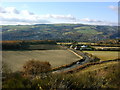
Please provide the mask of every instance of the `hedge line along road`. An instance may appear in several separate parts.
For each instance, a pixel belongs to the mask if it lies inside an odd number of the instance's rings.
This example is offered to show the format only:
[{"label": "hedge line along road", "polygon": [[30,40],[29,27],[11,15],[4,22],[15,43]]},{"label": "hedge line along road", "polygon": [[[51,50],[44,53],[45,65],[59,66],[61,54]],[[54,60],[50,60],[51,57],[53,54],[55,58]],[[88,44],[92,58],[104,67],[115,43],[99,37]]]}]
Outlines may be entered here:
[{"label": "hedge line along road", "polygon": [[63,72],[68,71],[79,66],[91,61],[91,58],[88,56],[84,54],[86,53],[83,53],[83,52],[72,49],[66,49],[69,51],[76,55],[76,56],[80,58],[80,60],[76,61],[75,64],[69,65],[71,66],[64,67],[54,71],[51,72],[53,73],[59,73]]}]

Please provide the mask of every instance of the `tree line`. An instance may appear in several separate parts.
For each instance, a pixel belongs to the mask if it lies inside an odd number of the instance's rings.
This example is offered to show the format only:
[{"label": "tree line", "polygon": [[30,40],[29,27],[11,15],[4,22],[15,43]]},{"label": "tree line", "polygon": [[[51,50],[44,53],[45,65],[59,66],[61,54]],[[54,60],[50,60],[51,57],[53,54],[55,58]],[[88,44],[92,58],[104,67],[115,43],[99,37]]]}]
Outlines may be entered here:
[{"label": "tree line", "polygon": [[55,45],[58,44],[54,41],[50,40],[18,40],[16,41],[3,41],[0,43],[1,45],[0,46],[2,46],[2,50],[10,50],[23,49],[28,49],[30,45],[34,45],[45,44]]}]

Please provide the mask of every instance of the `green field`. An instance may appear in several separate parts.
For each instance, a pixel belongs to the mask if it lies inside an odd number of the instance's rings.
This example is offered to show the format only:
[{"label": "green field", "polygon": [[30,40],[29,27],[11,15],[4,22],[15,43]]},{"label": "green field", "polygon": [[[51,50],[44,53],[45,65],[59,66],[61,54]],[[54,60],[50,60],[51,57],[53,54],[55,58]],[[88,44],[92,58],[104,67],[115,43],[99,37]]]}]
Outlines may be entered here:
[{"label": "green field", "polygon": [[30,51],[3,51],[2,54],[2,59],[8,66],[8,67],[12,69],[12,71],[22,70],[22,67],[25,62],[32,59],[43,61],[47,61],[53,66],[51,67],[56,67],[62,65],[71,63],[71,62],[79,60],[79,58],[73,54],[73,53],[66,50],[32,50]]},{"label": "green field", "polygon": [[119,58],[118,53],[118,51],[83,51],[89,53],[95,56],[96,56],[102,60],[110,60]]}]

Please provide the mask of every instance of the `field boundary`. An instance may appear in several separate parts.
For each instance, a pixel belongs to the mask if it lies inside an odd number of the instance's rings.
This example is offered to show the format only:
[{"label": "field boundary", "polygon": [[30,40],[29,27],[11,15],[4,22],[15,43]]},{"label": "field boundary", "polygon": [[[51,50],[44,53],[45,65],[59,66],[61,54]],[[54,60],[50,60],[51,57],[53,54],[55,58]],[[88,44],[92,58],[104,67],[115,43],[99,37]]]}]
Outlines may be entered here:
[{"label": "field boundary", "polygon": [[77,67],[73,69],[67,71],[61,72],[64,73],[69,74],[70,73],[74,73],[86,68],[92,66],[92,65],[96,65],[105,63],[110,62],[116,62],[116,61],[120,62],[120,59],[113,59],[115,60],[110,60],[97,62],[88,63]]},{"label": "field boundary", "polygon": [[[76,56],[80,58],[78,61],[73,62],[69,64],[67,64],[57,67],[53,68],[52,71],[55,71],[63,69],[68,68],[72,66],[78,64],[76,63],[86,62],[84,63],[90,62],[95,60],[91,58],[94,56],[89,57],[88,54],[87,54],[83,52],[78,53],[76,50],[70,49],[66,49],[69,51],[76,55]],[[81,65],[80,63],[79,65]]]},{"label": "field boundary", "polygon": [[69,49],[66,49],[71,52],[81,59],[82,59],[84,58],[75,52]]},{"label": "field boundary", "polygon": [[69,49],[67,49],[68,51],[73,53],[74,54],[78,57],[80,58],[80,59],[69,64],[67,64],[53,68],[52,71],[54,71],[66,68],[70,67],[75,64],[81,60],[83,60],[85,58],[81,56],[75,52]]}]

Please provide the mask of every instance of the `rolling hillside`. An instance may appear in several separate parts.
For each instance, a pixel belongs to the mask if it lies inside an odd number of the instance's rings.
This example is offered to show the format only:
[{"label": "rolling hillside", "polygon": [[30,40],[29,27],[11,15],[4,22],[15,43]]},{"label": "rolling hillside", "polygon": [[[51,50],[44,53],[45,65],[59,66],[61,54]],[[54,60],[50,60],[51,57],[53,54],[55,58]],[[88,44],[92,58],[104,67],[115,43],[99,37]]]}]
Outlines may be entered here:
[{"label": "rolling hillside", "polygon": [[0,33],[2,35],[2,39],[5,40],[49,40],[66,41],[94,41],[110,39],[114,39],[119,38],[118,33],[118,27],[116,26],[102,26],[92,25],[76,24],[39,24],[35,25],[6,25],[2,26],[2,33]]}]

